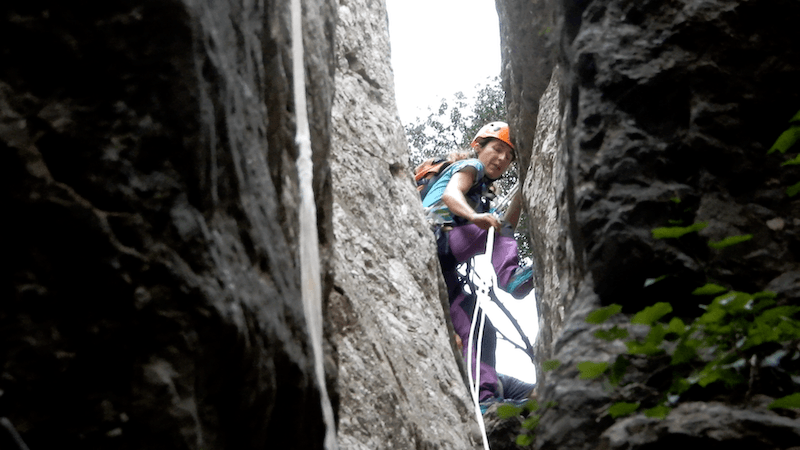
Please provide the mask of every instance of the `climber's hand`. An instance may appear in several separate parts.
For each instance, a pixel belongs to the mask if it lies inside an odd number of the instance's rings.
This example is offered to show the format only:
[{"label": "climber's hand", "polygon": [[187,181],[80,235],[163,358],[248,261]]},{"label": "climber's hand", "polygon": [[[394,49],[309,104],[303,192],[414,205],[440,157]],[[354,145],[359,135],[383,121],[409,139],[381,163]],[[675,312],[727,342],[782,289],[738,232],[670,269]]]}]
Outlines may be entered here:
[{"label": "climber's hand", "polygon": [[496,232],[499,232],[501,228],[501,224],[499,220],[493,215],[489,213],[483,213],[479,214],[475,213],[470,220],[470,221],[475,224],[480,228],[486,230],[490,228],[494,228]]}]

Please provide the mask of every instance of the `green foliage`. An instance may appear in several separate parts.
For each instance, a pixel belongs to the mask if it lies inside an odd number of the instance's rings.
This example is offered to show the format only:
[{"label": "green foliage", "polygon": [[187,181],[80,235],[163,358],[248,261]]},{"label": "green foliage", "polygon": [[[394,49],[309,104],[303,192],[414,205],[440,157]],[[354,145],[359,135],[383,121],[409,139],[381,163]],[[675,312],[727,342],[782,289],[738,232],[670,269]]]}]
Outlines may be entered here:
[{"label": "green foliage", "polygon": [[788,129],[782,133],[767,153],[772,153],[776,151],[784,153],[796,143],[800,137],[800,126],[793,126]]},{"label": "green foliage", "polygon": [[768,154],[770,154],[776,151],[783,153],[790,149],[800,138],[800,110],[790,120],[790,127],[779,136],[771,148],[769,149]]},{"label": "green foliage", "polygon": [[511,404],[503,404],[498,406],[497,410],[497,414],[501,419],[505,419],[521,414],[523,410],[522,406],[518,406]]},{"label": "green foliage", "polygon": [[800,182],[797,183],[791,186],[786,189],[786,192],[789,197],[792,197],[800,193]]},{"label": "green foliage", "polygon": [[600,339],[610,341],[627,338],[629,334],[627,329],[622,328],[615,326],[608,330],[597,330],[594,334],[594,336]]},{"label": "green foliage", "polygon": [[[517,416],[522,416],[521,430],[515,441],[519,446],[524,447],[531,445],[535,437],[535,431],[540,422],[541,414],[536,414],[540,409],[539,403],[535,400],[529,400],[521,406],[509,404],[505,404],[498,406],[497,411],[498,416],[502,419],[508,419]],[[544,408],[552,408],[556,406],[556,402],[548,402]]]},{"label": "green foliage", "polygon": [[691,293],[694,295],[712,295],[727,291],[727,289],[721,286],[711,283],[705,285],[696,289]]},{"label": "green foliage", "polygon": [[588,361],[578,363],[577,367],[580,372],[580,379],[591,379],[596,378],[602,375],[607,369],[609,364],[606,362],[595,363]]},{"label": "green foliage", "polygon": [[800,165],[800,154],[798,154],[792,159],[786,161],[781,164],[781,166],[798,165]]},{"label": "green foliage", "polygon": [[780,408],[793,409],[800,409],[800,393],[795,393],[778,399],[777,399],[769,404],[768,407],[770,409]]},{"label": "green foliage", "polygon": [[[649,326],[650,330],[644,339],[631,338],[618,326],[594,335],[602,339],[615,337],[623,340],[628,349],[628,355],[619,355],[609,369],[607,363],[582,362],[577,365],[581,379],[594,379],[606,374],[610,385],[620,385],[631,362],[632,355],[669,355],[669,368],[673,382],[663,393],[663,397],[676,400],[693,386],[704,388],[712,385],[732,391],[747,383],[754,361],[765,360],[774,349],[776,344],[786,344],[800,339],[800,306],[778,304],[772,292],[749,293],[730,290],[711,282],[692,291],[693,295],[717,295],[710,303],[702,306],[704,313],[689,323],[679,317],[667,317],[674,311],[670,304],[662,302],[647,307],[633,316],[630,323]],[[637,411],[639,404],[617,403],[608,412],[615,418]],[[800,408],[800,394],[777,399],[770,407],[781,408]],[[647,416],[663,418],[669,413],[670,408],[662,403],[644,411]],[[595,311],[589,316],[596,320],[590,323],[601,323],[615,310],[604,307]]]},{"label": "green foliage", "polygon": [[664,227],[651,230],[652,235],[655,239],[678,238],[686,234],[702,230],[707,226],[707,222],[699,222],[701,223],[696,223],[687,227]]},{"label": "green foliage", "polygon": [[617,418],[623,416],[631,414],[639,408],[640,404],[638,403],[633,403],[619,402],[612,405],[609,409],[609,413],[613,418]]},{"label": "green foliage", "polygon": [[647,307],[635,315],[631,321],[631,323],[638,324],[651,325],[665,315],[672,312],[672,307],[669,303],[659,302],[652,306]]},{"label": "green foliage", "polygon": [[590,313],[585,320],[587,323],[596,324],[600,324],[605,322],[609,318],[614,315],[620,312],[622,308],[620,304],[612,304],[604,308],[600,308]]},{"label": "green foliage", "polygon": [[548,360],[543,363],[542,368],[545,372],[554,370],[561,366],[561,362],[558,360]]},{"label": "green foliage", "polygon": [[523,447],[528,446],[532,444],[534,439],[534,436],[529,434],[521,434],[517,436],[516,440],[516,444]]},{"label": "green foliage", "polygon": [[754,236],[751,234],[744,235],[730,236],[725,238],[720,241],[708,243],[709,247],[716,249],[720,249],[743,242],[750,240]]},{"label": "green foliage", "polygon": [[[767,153],[771,154],[777,151],[784,154],[794,146],[800,138],[800,110],[789,121],[790,125],[788,129],[783,132],[776,140]],[[786,192],[789,197],[793,197],[800,192],[800,182],[786,188]],[[788,166],[800,164],[800,154],[782,163],[781,166]]]},{"label": "green foliage", "polygon": [[654,418],[663,419],[668,415],[671,410],[672,409],[664,405],[658,405],[658,406],[645,410],[644,412],[646,416]]}]

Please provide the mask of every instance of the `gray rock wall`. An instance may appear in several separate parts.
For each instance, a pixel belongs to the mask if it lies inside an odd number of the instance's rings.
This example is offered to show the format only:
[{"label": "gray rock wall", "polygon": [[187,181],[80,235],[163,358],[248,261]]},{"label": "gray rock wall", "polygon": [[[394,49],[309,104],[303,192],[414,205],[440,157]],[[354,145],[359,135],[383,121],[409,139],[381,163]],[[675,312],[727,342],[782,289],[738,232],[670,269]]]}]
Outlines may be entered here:
[{"label": "gray rock wall", "polygon": [[443,307],[447,305],[432,235],[423,218],[419,198],[410,175],[406,138],[396,112],[393,76],[389,62],[389,35],[384,3],[356,0],[340,2],[337,35],[336,94],[333,111],[332,172],[334,232],[334,285],[328,306],[328,320],[337,351],[339,394],[339,445],[347,449],[474,449],[471,427],[476,427],[465,384],[457,364]]},{"label": "gray rock wall", "polygon": [[[788,1],[748,1],[612,2],[566,0],[539,5],[538,17],[557,11],[559,62],[564,71],[560,102],[553,102],[561,121],[549,110],[540,109],[534,144],[519,150],[530,155],[525,191],[532,220],[533,249],[539,269],[536,291],[543,323],[539,343],[540,359],[558,359],[563,366],[540,379],[539,399],[558,403],[543,415],[535,448],[657,448],[696,443],[720,449],[746,441],[759,448],[785,448],[800,439],[795,416],[782,417],[764,406],[786,389],[760,381],[750,390],[770,395],[717,397],[717,402],[688,402],[674,409],[663,423],[640,414],[615,423],[606,412],[613,402],[649,402],[659,396],[658,364],[636,366],[625,390],[607,390],[600,381],[578,380],[577,362],[611,361],[627,349],[620,343],[606,343],[591,336],[597,328],[583,322],[589,311],[604,304],[620,303],[631,313],[658,301],[671,301],[676,314],[688,317],[699,315],[698,303],[710,301],[687,294],[708,280],[742,291],[772,290],[788,305],[798,300],[798,199],[786,196],[786,189],[800,178],[796,167],[779,167],[784,158],[765,155],[770,146],[800,107],[798,51],[790,25],[800,17],[800,3]],[[504,38],[510,48],[531,48],[528,64],[540,60],[540,41],[526,28],[506,26]],[[705,229],[680,239],[655,240],[650,233],[652,228],[706,222]],[[531,95],[517,80],[515,65],[505,65],[504,82],[513,89],[508,94],[509,106]],[[527,2],[497,1],[502,22],[513,23]],[[751,233],[751,241],[721,250],[710,249],[706,242]],[[529,117],[511,120],[513,136],[530,136],[536,125]],[[549,72],[524,76],[534,79],[550,76]],[[551,102],[550,92],[539,104],[544,107]],[[647,286],[645,281],[663,276],[660,282]],[[722,422],[727,433],[715,431]]]},{"label": "gray rock wall", "polygon": [[[0,10],[0,148],[6,229],[0,322],[2,349],[0,415],[7,416],[31,448],[144,448],[155,449],[278,448],[321,448],[324,428],[301,299],[297,247],[297,186],[288,2],[158,0],[138,2],[4,2]],[[330,246],[332,235],[328,160],[333,89],[333,32],[336,12],[331,1],[305,1],[306,64],[322,247]]]}]

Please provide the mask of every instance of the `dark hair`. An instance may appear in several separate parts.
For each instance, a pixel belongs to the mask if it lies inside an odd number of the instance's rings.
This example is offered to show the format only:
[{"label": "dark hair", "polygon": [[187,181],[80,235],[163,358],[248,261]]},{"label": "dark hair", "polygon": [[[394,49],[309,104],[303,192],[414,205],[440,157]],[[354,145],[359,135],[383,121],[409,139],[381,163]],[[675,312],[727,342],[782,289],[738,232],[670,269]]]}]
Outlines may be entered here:
[{"label": "dark hair", "polygon": [[[477,142],[478,146],[482,149],[492,140],[498,140],[502,142],[504,142],[503,141],[494,137],[483,137],[485,138],[480,138]],[[516,159],[516,154],[515,150],[512,146],[512,157],[511,162],[514,162]]]}]

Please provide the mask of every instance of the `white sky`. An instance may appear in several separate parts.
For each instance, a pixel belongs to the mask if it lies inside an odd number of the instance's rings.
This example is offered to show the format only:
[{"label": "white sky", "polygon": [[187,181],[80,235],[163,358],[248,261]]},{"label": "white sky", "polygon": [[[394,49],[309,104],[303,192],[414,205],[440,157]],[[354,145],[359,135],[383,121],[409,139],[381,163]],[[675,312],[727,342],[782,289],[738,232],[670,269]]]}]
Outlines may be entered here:
[{"label": "white sky", "polygon": [[438,108],[441,98],[451,98],[456,92],[461,91],[468,95],[478,85],[484,85],[488,79],[499,75],[501,66],[499,30],[497,14],[494,0],[386,0],[389,18],[392,57],[398,110],[404,125],[419,117],[427,117],[427,107]]},{"label": "white sky", "polygon": [[[494,0],[386,0],[388,10],[392,57],[397,103],[401,121],[405,125],[419,117],[426,117],[428,108],[438,108],[442,98],[450,99],[459,90],[470,98],[477,85],[483,86],[490,79],[500,74],[501,62],[498,18]],[[535,382],[534,368],[527,356],[503,341],[498,340],[497,363],[498,371],[528,382]],[[533,342],[539,329],[534,298],[532,293],[527,299],[503,301]],[[511,339],[517,333],[512,329],[503,332]]]}]

